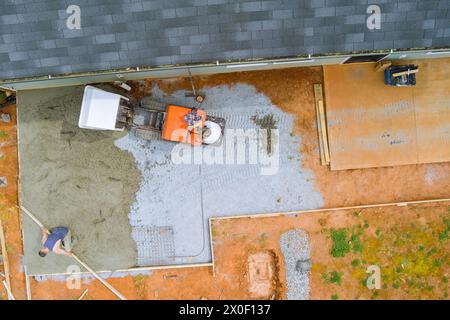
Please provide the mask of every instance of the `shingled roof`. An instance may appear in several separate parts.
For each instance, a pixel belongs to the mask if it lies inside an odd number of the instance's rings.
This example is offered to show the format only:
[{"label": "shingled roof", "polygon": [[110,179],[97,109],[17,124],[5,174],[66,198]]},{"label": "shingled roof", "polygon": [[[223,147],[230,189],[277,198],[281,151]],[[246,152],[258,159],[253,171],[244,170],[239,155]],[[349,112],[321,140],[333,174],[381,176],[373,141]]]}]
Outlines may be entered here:
[{"label": "shingled roof", "polygon": [[[106,70],[139,66],[156,66],[170,64],[186,64],[216,61],[295,56],[299,55],[425,47],[445,47],[450,45],[450,0],[279,0],[259,1],[237,0],[115,0],[81,0],[77,1],[33,0],[2,0],[0,7],[0,79]],[[381,30],[369,30],[366,25],[367,8],[371,3],[381,7]],[[66,27],[66,20],[70,14],[65,12],[70,3],[81,7],[81,30],[71,30]]]}]

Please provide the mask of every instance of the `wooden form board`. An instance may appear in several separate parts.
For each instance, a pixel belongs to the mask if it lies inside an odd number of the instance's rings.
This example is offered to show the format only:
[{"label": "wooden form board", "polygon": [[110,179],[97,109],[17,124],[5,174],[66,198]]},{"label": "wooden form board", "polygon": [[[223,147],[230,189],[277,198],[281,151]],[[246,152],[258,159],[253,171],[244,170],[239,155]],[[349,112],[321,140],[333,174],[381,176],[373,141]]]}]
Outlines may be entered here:
[{"label": "wooden form board", "polygon": [[327,130],[326,123],[324,102],[322,84],[314,84],[314,91],[316,111],[316,120],[318,132],[319,145],[321,161],[321,165],[329,165],[330,161],[328,142]]},{"label": "wooden form board", "polygon": [[450,161],[450,89],[450,77],[450,59],[434,59],[427,60],[404,62],[419,65],[421,72],[417,74],[417,85],[413,87],[393,87],[384,85],[383,73],[375,71],[374,64],[324,66],[325,95],[327,103],[326,113],[330,152],[330,166],[332,170],[340,170]]},{"label": "wooden form board", "polygon": [[7,289],[9,299],[11,300],[15,300],[14,295],[13,297],[12,292],[10,278],[10,269],[9,264],[8,255],[6,247],[6,243],[4,231],[3,226],[1,220],[0,221],[0,242],[1,252],[3,259],[3,265],[5,277],[4,283],[6,291]]},{"label": "wooden form board", "polygon": [[25,280],[26,290],[26,294],[27,300],[31,300],[31,289],[29,277],[27,270],[27,268],[25,264],[23,267],[24,268]]},{"label": "wooden form board", "polygon": [[78,300],[82,300],[86,295],[88,293],[88,289],[85,289],[78,299]]},{"label": "wooden form board", "polygon": [[4,231],[3,226],[1,220],[0,223],[0,240],[1,252],[3,259],[3,264],[6,283],[8,286],[10,290],[11,288],[10,277],[10,273],[8,256],[6,247],[6,243]]}]

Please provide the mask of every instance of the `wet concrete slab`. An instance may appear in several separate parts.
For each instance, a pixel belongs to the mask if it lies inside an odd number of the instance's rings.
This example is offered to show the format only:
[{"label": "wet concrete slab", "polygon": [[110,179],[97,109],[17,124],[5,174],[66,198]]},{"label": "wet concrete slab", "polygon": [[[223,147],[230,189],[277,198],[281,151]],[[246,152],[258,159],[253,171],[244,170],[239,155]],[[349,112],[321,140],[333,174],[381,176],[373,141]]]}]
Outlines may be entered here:
[{"label": "wet concrete slab", "polygon": [[[82,98],[83,86],[42,90],[24,91],[18,92],[20,178],[20,203],[31,212],[48,228],[59,226],[67,226],[78,239],[74,252],[96,270],[107,270],[133,267],[136,263],[136,245],[131,236],[131,227],[128,220],[128,213],[140,181],[140,176],[132,156],[116,147],[113,142],[124,133],[86,130],[78,128],[78,119]],[[24,240],[24,259],[30,274],[43,274],[67,272],[67,267],[74,262],[70,258],[49,254],[45,259],[38,256],[41,235],[40,228],[24,214],[23,222]]]}]

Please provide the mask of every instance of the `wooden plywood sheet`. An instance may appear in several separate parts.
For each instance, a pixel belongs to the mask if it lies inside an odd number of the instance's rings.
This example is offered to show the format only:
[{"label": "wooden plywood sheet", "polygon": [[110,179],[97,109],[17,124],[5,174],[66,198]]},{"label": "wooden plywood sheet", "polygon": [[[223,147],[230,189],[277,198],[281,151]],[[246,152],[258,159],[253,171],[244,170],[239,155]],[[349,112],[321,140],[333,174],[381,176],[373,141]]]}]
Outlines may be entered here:
[{"label": "wooden plywood sheet", "polygon": [[375,64],[324,66],[325,93],[327,104],[326,112],[331,162],[331,169],[336,170],[392,166],[410,164],[450,161],[450,81],[444,75],[450,73],[450,59],[436,59],[427,61],[413,61],[420,66],[420,71],[417,75],[417,87],[390,87],[383,84],[383,73],[375,72]]},{"label": "wooden plywood sheet", "polygon": [[413,90],[417,123],[416,127],[418,143],[418,163],[422,163],[443,162],[450,161],[450,59],[435,59],[419,63],[421,70],[417,76],[419,81],[418,86]]}]

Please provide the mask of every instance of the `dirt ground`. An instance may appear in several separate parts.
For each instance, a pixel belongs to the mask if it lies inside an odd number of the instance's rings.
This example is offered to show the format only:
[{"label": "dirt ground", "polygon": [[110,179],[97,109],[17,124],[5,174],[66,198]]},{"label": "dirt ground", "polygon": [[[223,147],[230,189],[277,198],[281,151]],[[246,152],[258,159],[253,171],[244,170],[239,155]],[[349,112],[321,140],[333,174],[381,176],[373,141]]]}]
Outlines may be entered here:
[{"label": "dirt ground", "polygon": [[[448,279],[450,268],[448,263],[450,245],[448,241],[448,231],[450,227],[450,210],[449,203],[434,205],[425,205],[406,207],[390,207],[315,213],[269,218],[259,218],[258,228],[254,228],[254,219],[245,218],[237,219],[215,220],[213,224],[214,245],[217,279],[226,279],[234,275],[235,292],[243,299],[249,285],[245,260],[250,253],[272,250],[279,259],[279,279],[285,279],[285,266],[279,247],[279,236],[290,229],[300,228],[308,232],[311,245],[312,272],[310,280],[311,286],[310,299],[331,299],[333,294],[342,299],[362,299],[379,298],[390,299],[413,298],[444,299],[448,297]],[[332,253],[333,245],[331,230],[341,230],[361,230],[358,240],[362,251],[352,250],[343,257],[334,257]],[[380,265],[383,287],[375,294],[365,286],[366,267],[373,264]],[[335,283],[325,278],[329,273],[341,272],[341,283]],[[286,284],[280,281],[276,294],[281,297],[286,297]],[[422,245],[424,254],[415,255]],[[393,222],[388,225],[385,223],[386,218]],[[354,236],[353,243],[357,242]]]},{"label": "dirt ground", "polygon": [[[253,293],[250,273],[249,256],[269,252],[274,255],[273,275],[272,280],[276,283],[265,298],[285,299],[287,292],[285,280],[285,267],[279,244],[279,237],[286,231],[299,228],[307,231],[311,245],[312,272],[310,278],[310,299],[448,299],[448,278],[450,274],[449,256],[450,207],[448,203],[417,205],[405,207],[392,206],[388,207],[308,213],[296,215],[259,218],[213,219],[212,228],[215,259],[214,275],[211,268],[197,268],[162,270],[155,271],[151,274],[108,279],[108,281],[130,299],[235,299],[264,298]],[[32,281],[33,298],[48,299],[77,299],[86,288],[90,291],[84,299],[110,299],[115,297],[96,281],[83,284],[80,289],[67,290],[63,281]],[[333,229],[354,232],[351,244],[360,243],[361,250],[352,249],[342,257],[333,257],[333,243],[331,234]],[[378,290],[369,290],[366,285],[366,268],[373,264],[380,266],[382,288]],[[386,218],[393,223],[385,224]]]},{"label": "dirt ground", "polygon": [[[229,299],[250,298],[248,276],[248,256],[262,251],[272,251],[276,254],[279,285],[274,293],[277,298],[286,298],[285,271],[279,245],[279,235],[296,227],[305,230],[310,238],[313,267],[310,279],[310,299],[379,298],[446,298],[445,284],[448,279],[449,265],[440,261],[448,261],[449,244],[445,237],[449,203],[438,204],[407,207],[392,207],[379,209],[349,210],[277,217],[214,220],[213,225],[213,235],[215,262],[215,276],[211,268],[177,269],[155,271],[148,275],[107,279],[110,283],[129,299]],[[296,116],[296,130],[302,137],[300,148],[303,156],[302,165],[314,172],[316,189],[322,193],[326,207],[332,207],[440,198],[450,198],[450,163],[416,165],[331,172],[327,167],[320,165],[313,93],[313,84],[322,82],[322,69],[317,67],[236,73],[198,77],[194,79],[197,88],[222,84],[249,83],[271,98],[273,103]],[[85,299],[115,299],[113,295],[97,281],[86,282],[78,290],[68,290],[63,281],[33,281],[31,290],[34,299],[77,299],[86,287],[89,291]],[[333,247],[331,231],[346,228],[349,236],[355,233],[365,250],[353,249],[352,242],[346,241],[351,247],[343,257],[333,257],[330,252]],[[387,287],[374,293],[361,284],[365,274],[364,267],[373,262],[378,263],[387,271],[383,282]],[[190,88],[189,79],[148,81],[133,84],[134,89],[139,89],[137,96],[142,95],[155,83],[166,92]],[[409,269],[401,258],[406,251],[412,261],[416,250],[431,253],[433,269]],[[400,236],[401,234],[420,235],[420,241],[410,243],[404,239],[397,245],[390,245],[397,240],[391,233]],[[385,243],[393,251],[383,258],[377,257],[376,252],[383,252]],[[418,277],[429,279],[433,289],[416,282]],[[14,282],[20,296],[23,292],[23,282],[19,278]],[[405,273],[392,271],[390,264],[406,269]],[[408,265],[425,264],[426,254],[421,260]],[[379,241],[381,234],[387,242]],[[10,204],[18,200],[12,196]]]},{"label": "dirt ground", "polygon": [[[6,113],[10,115],[11,119],[9,123],[0,122],[0,175],[6,177],[9,186],[0,189],[0,218],[3,224],[5,235],[10,267],[11,276],[11,286],[16,298],[25,298],[24,276],[21,265],[21,256],[23,251],[22,242],[22,233],[19,212],[17,207],[18,199],[18,166],[17,143],[16,110],[16,105],[11,105],[1,110],[2,113]],[[6,293],[2,285],[0,288],[0,298],[6,299]],[[4,279],[0,275],[0,280]]]}]

